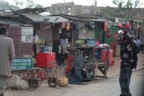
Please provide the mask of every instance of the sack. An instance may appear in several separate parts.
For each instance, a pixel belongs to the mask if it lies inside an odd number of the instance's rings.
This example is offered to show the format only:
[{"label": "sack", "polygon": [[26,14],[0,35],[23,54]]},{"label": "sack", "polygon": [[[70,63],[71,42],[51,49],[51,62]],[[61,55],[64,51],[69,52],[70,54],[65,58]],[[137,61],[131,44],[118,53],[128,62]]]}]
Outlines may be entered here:
[{"label": "sack", "polygon": [[18,76],[14,74],[13,74],[9,80],[7,84],[7,87],[10,88],[20,90],[24,90],[29,88],[28,83],[24,80]]},{"label": "sack", "polygon": [[64,87],[68,86],[68,78],[66,77],[59,77],[58,79],[58,83],[59,87]]}]

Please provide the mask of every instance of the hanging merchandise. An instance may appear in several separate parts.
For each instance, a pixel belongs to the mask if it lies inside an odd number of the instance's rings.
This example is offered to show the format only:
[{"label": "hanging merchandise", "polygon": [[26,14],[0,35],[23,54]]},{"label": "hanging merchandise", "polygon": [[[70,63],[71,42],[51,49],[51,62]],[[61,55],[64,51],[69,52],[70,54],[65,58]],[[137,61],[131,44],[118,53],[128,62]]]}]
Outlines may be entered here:
[{"label": "hanging merchandise", "polygon": [[66,25],[64,21],[62,24],[62,28],[65,28],[65,24]]},{"label": "hanging merchandise", "polygon": [[66,43],[64,39],[60,39],[60,45],[64,45]]},{"label": "hanging merchandise", "polygon": [[62,46],[60,45],[58,46],[59,50],[59,53],[63,52],[62,51]]},{"label": "hanging merchandise", "polygon": [[59,33],[62,33],[62,29],[59,29]]},{"label": "hanging merchandise", "polygon": [[70,22],[67,22],[66,27],[67,30],[70,30]]},{"label": "hanging merchandise", "polygon": [[66,38],[65,41],[66,44],[68,44],[68,38]]},{"label": "hanging merchandise", "polygon": [[84,26],[90,30],[92,30],[92,25],[91,27],[90,23],[88,23]]},{"label": "hanging merchandise", "polygon": [[69,38],[71,37],[71,32],[66,32],[66,37]]},{"label": "hanging merchandise", "polygon": [[108,31],[108,22],[107,20],[104,24],[104,30],[105,32]]},{"label": "hanging merchandise", "polygon": [[108,23],[107,27],[108,27],[109,30],[112,26],[112,23]]},{"label": "hanging merchandise", "polygon": [[94,30],[95,26],[95,22],[90,22],[90,25]]},{"label": "hanging merchandise", "polygon": [[86,34],[86,30],[84,28],[82,31],[85,36]]},{"label": "hanging merchandise", "polygon": [[77,21],[74,25],[74,31],[78,31],[79,29],[79,23]]},{"label": "hanging merchandise", "polygon": [[106,38],[111,38],[112,36],[111,31],[109,30],[107,30],[106,34]]}]

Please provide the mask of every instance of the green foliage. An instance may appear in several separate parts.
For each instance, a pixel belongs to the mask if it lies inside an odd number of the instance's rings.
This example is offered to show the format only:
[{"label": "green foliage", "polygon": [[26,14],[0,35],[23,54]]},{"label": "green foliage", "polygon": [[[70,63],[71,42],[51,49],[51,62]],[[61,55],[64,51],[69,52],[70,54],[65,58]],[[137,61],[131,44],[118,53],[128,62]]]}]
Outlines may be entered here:
[{"label": "green foliage", "polygon": [[35,4],[34,4],[33,0],[27,0],[26,8],[33,8]]},{"label": "green foliage", "polygon": [[34,4],[33,0],[27,0],[27,3],[26,8],[43,8],[43,6],[39,4]]},{"label": "green foliage", "polygon": [[9,8],[9,3],[5,1],[0,1],[0,9],[3,9],[8,10]]},{"label": "green foliage", "polygon": [[122,7],[122,4],[125,2],[122,0],[113,0],[112,3],[117,6],[120,7]]},{"label": "green foliage", "polygon": [[21,0],[14,0],[14,4],[12,5],[7,1],[9,0],[5,1],[7,0],[4,1],[0,0],[0,9],[7,10],[11,9],[12,10],[18,10],[24,8],[43,8],[43,6],[39,4],[36,4],[32,1],[34,0],[27,0],[27,4],[23,4],[25,3]]},{"label": "green foliage", "polygon": [[141,0],[112,0],[112,3],[117,7],[112,7],[108,6],[103,10],[105,14],[106,15],[110,17],[112,16],[113,17],[117,17],[122,18],[120,17],[124,18],[128,18],[128,19],[132,18],[136,15],[134,11],[135,11],[135,8],[138,8],[143,4],[139,1]]},{"label": "green foliage", "polygon": [[19,10],[20,8],[14,5],[9,5],[10,9],[15,10]]},{"label": "green foliage", "polygon": [[143,4],[139,2],[141,1],[139,0],[134,0],[136,1],[132,0],[114,0],[111,2],[119,8],[137,8],[141,6]]},{"label": "green foliage", "polygon": [[43,8],[43,6],[39,4],[35,4],[34,8]]},{"label": "green foliage", "polygon": [[14,0],[15,5],[14,3],[14,5],[17,7],[19,7],[23,6],[23,2],[22,2],[19,0]]}]

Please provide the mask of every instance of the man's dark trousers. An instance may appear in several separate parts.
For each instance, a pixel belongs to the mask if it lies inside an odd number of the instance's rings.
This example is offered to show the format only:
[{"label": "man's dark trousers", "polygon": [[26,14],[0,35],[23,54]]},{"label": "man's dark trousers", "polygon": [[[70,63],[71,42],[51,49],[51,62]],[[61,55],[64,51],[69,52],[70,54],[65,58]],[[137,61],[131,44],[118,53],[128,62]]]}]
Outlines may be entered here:
[{"label": "man's dark trousers", "polygon": [[8,83],[8,79],[9,77],[8,76],[0,75],[0,96],[4,96],[4,92],[6,87],[7,81]]},{"label": "man's dark trousers", "polygon": [[130,89],[129,90],[131,76],[132,72],[132,68],[128,66],[124,66],[126,67],[121,67],[120,71],[119,84],[120,82],[121,91],[121,95],[119,96],[131,96]]}]

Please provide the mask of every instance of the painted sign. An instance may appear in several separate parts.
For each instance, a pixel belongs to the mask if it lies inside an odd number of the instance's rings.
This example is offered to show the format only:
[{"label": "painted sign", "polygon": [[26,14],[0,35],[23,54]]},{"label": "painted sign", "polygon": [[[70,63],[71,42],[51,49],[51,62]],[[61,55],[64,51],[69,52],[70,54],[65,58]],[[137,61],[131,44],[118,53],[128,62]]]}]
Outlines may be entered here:
[{"label": "painted sign", "polygon": [[32,58],[16,58],[12,61],[14,62],[11,64],[11,70],[32,70]]}]

